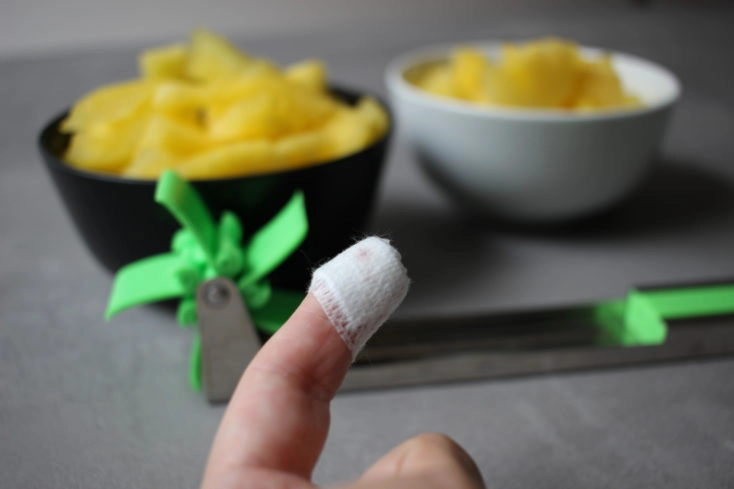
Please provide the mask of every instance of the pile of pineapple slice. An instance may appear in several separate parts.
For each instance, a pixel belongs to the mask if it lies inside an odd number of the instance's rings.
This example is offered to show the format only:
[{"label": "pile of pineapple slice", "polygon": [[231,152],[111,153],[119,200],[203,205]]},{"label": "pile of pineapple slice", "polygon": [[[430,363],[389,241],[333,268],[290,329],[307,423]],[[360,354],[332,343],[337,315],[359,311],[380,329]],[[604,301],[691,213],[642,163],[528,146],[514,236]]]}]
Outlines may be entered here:
[{"label": "pile of pineapple slice", "polygon": [[434,66],[424,72],[413,82],[418,86],[434,94],[491,106],[588,111],[613,110],[640,106],[640,99],[626,92],[614,69],[609,55],[605,54],[593,59],[585,59],[576,43],[556,38],[546,38],[519,44],[505,44],[501,47],[499,59],[493,61],[477,49],[470,47],[460,47],[454,50],[448,62]]},{"label": "pile of pineapple slice", "polygon": [[61,130],[72,135],[64,158],[70,165],[84,170],[141,179],[156,179],[164,169],[174,169],[187,179],[212,179],[275,172],[329,161],[361,150],[380,138],[388,129],[388,118],[382,106],[373,98],[363,97],[353,107],[329,95],[324,64],[318,60],[306,60],[282,69],[270,61],[249,56],[218,35],[204,30],[196,30],[187,44],[178,44],[147,50],[139,58],[140,78],[99,88],[78,101],[62,123]]}]

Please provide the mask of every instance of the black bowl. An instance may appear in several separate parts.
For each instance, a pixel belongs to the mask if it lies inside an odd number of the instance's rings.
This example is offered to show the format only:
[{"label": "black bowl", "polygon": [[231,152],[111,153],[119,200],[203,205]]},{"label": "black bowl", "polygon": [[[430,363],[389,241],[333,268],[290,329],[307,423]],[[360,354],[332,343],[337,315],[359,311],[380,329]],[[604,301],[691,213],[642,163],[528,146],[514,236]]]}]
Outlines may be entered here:
[{"label": "black bowl", "polygon": [[[309,234],[298,250],[270,276],[273,286],[303,290],[307,285],[312,268],[349,245],[364,232],[374,200],[392,129],[392,119],[390,128],[382,138],[359,152],[325,163],[300,169],[253,176],[191,182],[200,194],[215,218],[226,210],[233,211],[242,221],[246,238],[272,218],[298,188],[304,192],[309,224]],[[75,226],[92,255],[111,273],[133,261],[170,250],[172,234],[181,227],[166,210],[154,201],[156,181],[128,179],[76,170],[61,159],[71,138],[58,130],[65,113],[52,120],[41,132],[39,146],[45,164]],[[340,88],[332,88],[332,94],[353,105],[362,94]]]}]

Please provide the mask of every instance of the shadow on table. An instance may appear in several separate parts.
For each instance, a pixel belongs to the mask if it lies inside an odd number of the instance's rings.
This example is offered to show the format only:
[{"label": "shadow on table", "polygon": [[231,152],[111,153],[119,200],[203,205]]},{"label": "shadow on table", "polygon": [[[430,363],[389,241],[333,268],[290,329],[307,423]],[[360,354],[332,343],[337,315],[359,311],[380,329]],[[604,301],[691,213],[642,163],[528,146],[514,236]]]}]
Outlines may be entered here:
[{"label": "shadow on table", "polygon": [[651,175],[627,200],[608,211],[591,218],[574,223],[553,233],[560,237],[591,239],[616,239],[639,238],[654,234],[692,232],[704,227],[734,222],[734,182],[714,173],[696,164],[669,160],[660,160]]},{"label": "shadow on table", "polygon": [[665,159],[658,161],[649,177],[626,200],[607,211],[590,217],[559,226],[547,226],[543,227],[521,226],[499,222],[492,224],[505,231],[533,236],[543,239],[567,239],[591,241],[641,239],[654,235],[694,232],[705,227],[721,225],[734,222],[734,182],[692,163]]}]

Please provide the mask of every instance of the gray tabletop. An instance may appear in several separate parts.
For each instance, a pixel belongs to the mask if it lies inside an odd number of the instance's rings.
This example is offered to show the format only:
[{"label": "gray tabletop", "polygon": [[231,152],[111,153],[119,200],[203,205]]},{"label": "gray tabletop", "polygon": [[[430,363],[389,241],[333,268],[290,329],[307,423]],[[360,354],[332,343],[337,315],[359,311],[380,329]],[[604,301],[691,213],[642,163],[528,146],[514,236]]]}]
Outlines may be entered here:
[{"label": "gray tabletop", "polygon": [[[315,55],[325,58],[335,80],[383,92],[382,69],[399,52],[428,43],[469,39],[518,38],[555,33],[589,44],[612,47],[654,59],[680,74],[685,90],[658,167],[645,187],[628,204],[594,221],[563,229],[532,231],[472,223],[457,213],[425,180],[397,134],[372,225],[375,231],[391,236],[403,254],[415,284],[399,315],[498,310],[565,304],[623,295],[630,285],[734,277],[734,92],[731,88],[734,67],[725,51],[734,44],[734,9],[692,10],[669,8],[647,11],[620,9],[558,14],[542,12],[432,25],[376,25],[354,30],[276,38],[240,39],[249,50],[287,62]],[[134,47],[0,61],[0,431],[0,487],[196,487],[221,410],[187,388],[185,372],[191,333],[176,327],[169,316],[152,308],[129,311],[108,325],[101,318],[111,279],[91,259],[75,234],[35,152],[35,139],[41,124],[91,87],[134,75]],[[705,488],[734,487],[734,359],[724,359],[481,383],[343,394],[334,401],[332,432],[316,474],[317,483],[331,483],[353,477],[391,446],[421,431],[443,431],[453,436],[474,454],[491,487],[626,487]]]}]

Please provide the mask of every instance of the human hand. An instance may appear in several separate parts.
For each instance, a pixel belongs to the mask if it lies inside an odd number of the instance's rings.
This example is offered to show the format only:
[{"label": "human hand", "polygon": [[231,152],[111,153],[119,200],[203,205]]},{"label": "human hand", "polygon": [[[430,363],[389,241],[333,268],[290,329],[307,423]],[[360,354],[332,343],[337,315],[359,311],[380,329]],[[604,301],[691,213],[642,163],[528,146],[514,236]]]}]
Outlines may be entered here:
[{"label": "human hand", "polygon": [[[330,420],[329,406],[343,380],[355,354],[347,345],[360,346],[398,305],[407,291],[407,277],[401,265],[399,274],[387,269],[389,283],[384,282],[383,256],[361,246],[363,240],[327,264],[339,261],[340,273],[349,270],[347,288],[375,286],[372,279],[378,273],[383,289],[396,291],[389,300],[371,304],[369,294],[360,295],[358,307],[371,306],[371,319],[378,319],[369,327],[356,328],[357,339],[350,337],[354,325],[341,324],[332,306],[328,307],[329,318],[322,307],[324,295],[320,289],[311,291],[293,315],[261,349],[244,373],[224,415],[213,444],[201,489],[315,489],[310,477],[326,440]],[[484,487],[480,473],[469,455],[446,435],[424,434],[406,441],[382,457],[357,480],[340,489],[440,489],[480,489]],[[349,309],[349,304],[338,304]]]}]

